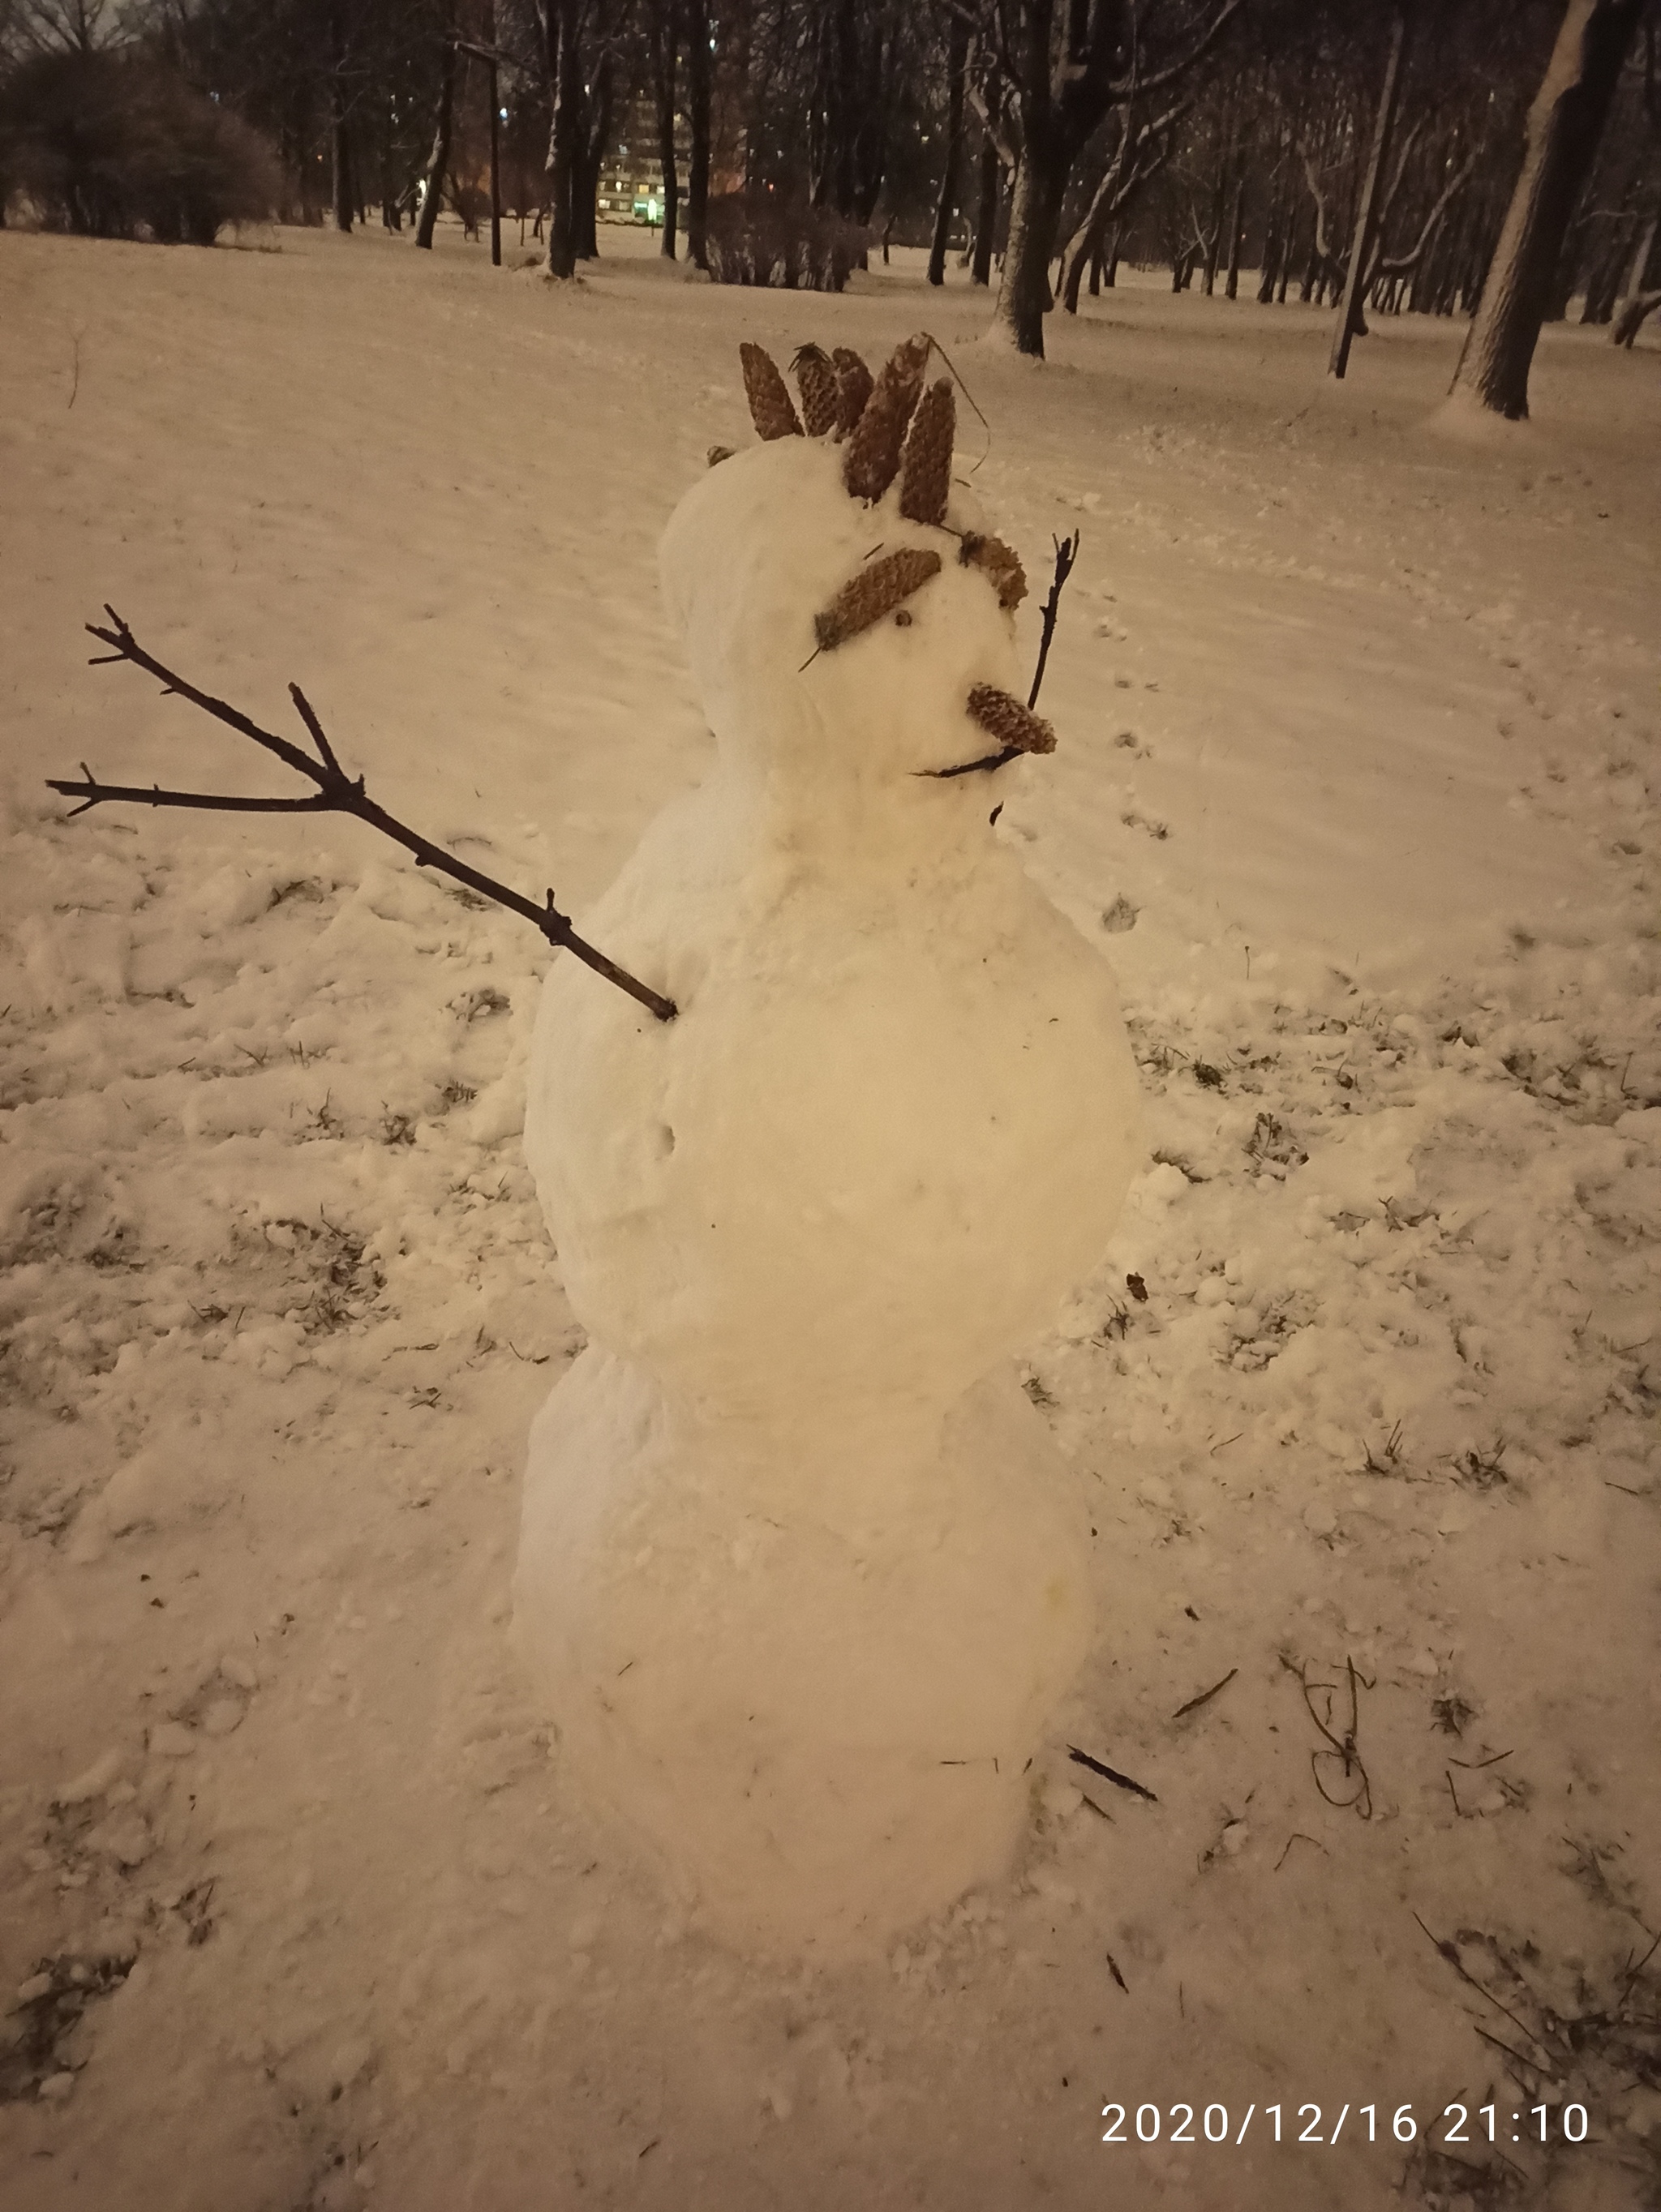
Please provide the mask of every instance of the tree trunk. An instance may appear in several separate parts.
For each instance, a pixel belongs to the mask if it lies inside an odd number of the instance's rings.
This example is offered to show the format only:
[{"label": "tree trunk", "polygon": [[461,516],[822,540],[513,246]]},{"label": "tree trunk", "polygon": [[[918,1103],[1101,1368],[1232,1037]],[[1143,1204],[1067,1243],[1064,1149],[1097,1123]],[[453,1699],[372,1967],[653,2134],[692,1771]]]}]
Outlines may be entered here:
[{"label": "tree trunk", "polygon": [[354,225],[356,197],[349,125],[343,112],[332,117],[331,131],[332,216],[336,228],[342,233],[350,234]]},{"label": "tree trunk", "polygon": [[663,257],[674,260],[677,248],[679,187],[675,129],[676,81],[678,20],[676,0],[660,0],[648,16],[656,119],[664,195],[663,222],[660,248]]},{"label": "tree trunk", "polygon": [[1631,336],[1622,338],[1620,332],[1632,303],[1644,295],[1644,282],[1654,253],[1658,234],[1661,233],[1661,205],[1658,205],[1640,230],[1634,250],[1624,272],[1615,314],[1616,324],[1615,342],[1630,346],[1639,325],[1634,325]]},{"label": "tree trunk", "polygon": [[710,157],[710,36],[708,0],[688,0],[685,18],[687,39],[687,82],[691,142],[686,218],[687,259],[701,269],[708,269],[707,230]]},{"label": "tree trunk", "polygon": [[[491,258],[493,267],[502,266],[499,119],[499,70],[494,57],[487,66],[487,88],[490,112],[490,161],[491,225]],[[486,35],[493,58],[496,53],[496,26],[494,0],[487,14]]]},{"label": "tree trunk", "polygon": [[1050,301],[1048,275],[1071,165],[1064,148],[1048,137],[1029,135],[1015,176],[1003,270],[995,319],[1024,356],[1043,359],[1043,317]]},{"label": "tree trunk", "polygon": [[1229,249],[1225,289],[1226,297],[1232,301],[1238,297],[1244,218],[1245,179],[1243,174],[1237,184],[1233,199],[1230,226]]},{"label": "tree trunk", "polygon": [[1633,294],[1624,301],[1614,320],[1611,334],[1612,340],[1615,344],[1632,349],[1643,321],[1661,305],[1661,289]]},{"label": "tree trunk", "polygon": [[1635,227],[1626,222],[1616,231],[1589,271],[1580,323],[1584,325],[1604,325],[1611,320],[1621,287],[1621,279],[1631,254]]},{"label": "tree trunk", "polygon": [[943,286],[952,225],[955,216],[964,104],[964,75],[968,48],[967,27],[955,13],[951,18],[948,33],[948,114],[945,160],[928,270],[928,283],[932,286]]},{"label": "tree trunk", "polygon": [[1220,174],[1214,191],[1209,229],[1203,235],[1203,248],[1202,258],[1203,295],[1208,297],[1213,296],[1222,242],[1224,222],[1225,185]]},{"label": "tree trunk", "polygon": [[332,0],[327,19],[329,46],[329,76],[328,94],[332,167],[332,197],[333,217],[337,229],[349,234],[353,226],[354,191],[344,76],[346,58],[344,31],[339,0]]},{"label": "tree trunk", "polygon": [[582,104],[578,0],[539,0],[538,13],[543,36],[545,66],[551,99],[551,136],[546,163],[549,192],[547,269],[550,276],[563,280],[575,276],[577,254],[575,199],[581,146]]},{"label": "tree trunk", "polygon": [[1341,380],[1345,374],[1353,337],[1365,331],[1362,309],[1379,211],[1379,193],[1397,106],[1407,33],[1407,8],[1396,5],[1384,77],[1376,115],[1371,149],[1357,206],[1355,225],[1329,364],[1329,374]]},{"label": "tree trunk", "polygon": [[1529,374],[1565,231],[1596,154],[1617,78],[1646,0],[1571,0],[1529,119],[1524,161],[1451,387],[1510,421],[1527,418]]},{"label": "tree trunk", "polygon": [[1285,191],[1283,184],[1277,180],[1270,200],[1266,223],[1263,253],[1256,297],[1258,304],[1273,304],[1276,285],[1281,277],[1288,243],[1286,233]]},{"label": "tree trunk", "polygon": [[430,250],[442,195],[443,181],[449,165],[456,65],[453,9],[443,36],[439,105],[434,138],[425,177],[425,187],[417,225],[415,244],[421,248]]},{"label": "tree trunk", "polygon": [[574,183],[573,224],[577,258],[598,258],[597,199],[599,173],[611,129],[613,70],[610,48],[602,52],[585,100],[583,125]]},{"label": "tree trunk", "polygon": [[983,137],[980,158],[979,185],[971,283],[989,288],[995,236],[998,216],[1001,177],[1001,161],[995,144],[989,131]]},{"label": "tree trunk", "polygon": [[1119,114],[1120,137],[1113,155],[1110,158],[1084,216],[1062,249],[1058,290],[1065,312],[1076,314],[1080,283],[1087,268],[1090,273],[1092,295],[1098,291],[1098,270],[1103,239],[1123,179],[1127,156],[1131,148],[1131,115],[1128,109]]}]

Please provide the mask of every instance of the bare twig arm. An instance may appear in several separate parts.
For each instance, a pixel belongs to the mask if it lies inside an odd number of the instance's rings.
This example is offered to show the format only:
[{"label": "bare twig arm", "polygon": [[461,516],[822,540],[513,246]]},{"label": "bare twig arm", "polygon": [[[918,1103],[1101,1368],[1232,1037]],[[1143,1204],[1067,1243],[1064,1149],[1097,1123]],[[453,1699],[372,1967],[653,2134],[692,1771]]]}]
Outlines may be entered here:
[{"label": "bare twig arm", "polygon": [[1055,630],[1062,592],[1074,564],[1080,543],[1080,534],[1075,532],[1066,538],[1053,538],[1055,551],[1054,576],[1043,612],[1043,624],[1039,650],[1027,704],[1030,708],[1036,707]]},{"label": "bare twig arm", "polygon": [[664,1021],[675,1018],[676,1003],[644,984],[581,938],[556,907],[551,889],[542,906],[472,866],[392,817],[367,795],[362,777],[349,778],[342,769],[314,711],[296,685],[289,685],[291,697],[318,750],[320,765],[298,747],[257,725],[234,708],[197,689],[139,646],[129,626],[106,605],[112,628],[88,625],[88,633],[113,649],[92,665],[124,659],[156,677],[166,690],[179,696],[268,750],[318,787],[313,795],[299,799],[263,799],[100,784],[84,762],[81,779],[47,779],[50,788],[82,801],[75,815],[103,803],[118,802],[213,811],[275,813],[345,812],[362,821],[410,852],[418,866],[432,867],[526,920],[552,945],[565,949]]}]

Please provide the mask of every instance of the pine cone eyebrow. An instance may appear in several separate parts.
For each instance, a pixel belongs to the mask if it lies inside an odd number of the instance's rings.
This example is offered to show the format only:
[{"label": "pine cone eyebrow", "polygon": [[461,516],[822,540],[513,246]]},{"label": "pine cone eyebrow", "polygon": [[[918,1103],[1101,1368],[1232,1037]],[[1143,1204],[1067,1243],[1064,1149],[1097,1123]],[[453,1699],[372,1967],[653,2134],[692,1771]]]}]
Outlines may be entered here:
[{"label": "pine cone eyebrow", "polygon": [[997,591],[1000,605],[1007,611],[1013,611],[1026,595],[1027,581],[1020,558],[1011,547],[995,537],[967,531],[960,540],[958,557],[962,564],[975,566],[986,574]]},{"label": "pine cone eyebrow", "polygon": [[942,569],[941,556],[930,549],[904,548],[861,568],[837,592],[829,606],[815,617],[814,629],[818,649],[830,650],[867,629],[892,611]]}]

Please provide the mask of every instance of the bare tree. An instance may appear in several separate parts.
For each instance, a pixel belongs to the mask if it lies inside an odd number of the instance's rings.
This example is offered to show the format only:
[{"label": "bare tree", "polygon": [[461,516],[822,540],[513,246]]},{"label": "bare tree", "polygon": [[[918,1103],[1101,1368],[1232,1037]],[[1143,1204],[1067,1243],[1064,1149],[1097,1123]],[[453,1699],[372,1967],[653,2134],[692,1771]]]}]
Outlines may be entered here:
[{"label": "bare tree", "polygon": [[663,186],[663,216],[660,245],[662,255],[672,261],[676,256],[678,222],[679,179],[676,131],[678,52],[681,30],[678,0],[646,0],[646,28]]},{"label": "bare tree", "polygon": [[427,168],[415,240],[416,246],[430,251],[449,165],[457,62],[454,5],[451,6],[444,33],[438,103],[433,142]]},{"label": "bare tree", "polygon": [[1066,312],[1076,313],[1081,281],[1086,270],[1093,270],[1102,256],[1110,228],[1121,220],[1130,203],[1171,156],[1174,126],[1183,111],[1178,102],[1152,120],[1135,125],[1133,107],[1128,103],[1117,112],[1117,135],[1113,152],[1080,221],[1062,249],[1061,299]]},{"label": "bare tree", "polygon": [[344,9],[341,0],[329,0],[326,16],[328,44],[328,84],[332,211],[337,229],[349,234],[353,226],[356,196],[349,122],[348,50]]},{"label": "bare tree", "polygon": [[708,218],[711,157],[711,27],[708,0],[684,0],[687,64],[686,76],[690,143],[686,224],[688,259],[700,269],[708,269]]},{"label": "bare tree", "polygon": [[1647,0],[1571,0],[1529,117],[1523,163],[1451,387],[1485,409],[1512,420],[1527,417],[1529,373],[1570,218],[1596,155],[1621,69]]},{"label": "bare tree", "polygon": [[15,52],[54,51],[90,53],[118,41],[123,33],[122,10],[109,0],[12,0],[5,18],[6,45]]},{"label": "bare tree", "polygon": [[1374,240],[1378,232],[1381,190],[1401,86],[1402,58],[1409,29],[1408,9],[1402,0],[1397,0],[1367,165],[1358,199],[1354,230],[1329,364],[1329,374],[1342,380],[1346,372],[1352,340],[1361,326],[1363,302]]},{"label": "bare tree", "polygon": [[[1658,237],[1661,237],[1661,179],[1653,179],[1634,224],[1630,249],[1610,307],[1614,343],[1631,348],[1644,321],[1661,301],[1661,291],[1646,290],[1646,279],[1655,258]],[[1661,145],[1661,78],[1658,75],[1658,24],[1652,15],[1645,21],[1640,102],[1641,125],[1646,137],[1644,168],[1653,171]]]},{"label": "bare tree", "polygon": [[927,276],[930,286],[942,286],[952,221],[956,214],[970,42],[968,27],[962,16],[953,13],[948,25],[946,64],[947,118],[945,156]]},{"label": "bare tree", "polygon": [[[1069,181],[1085,147],[1113,107],[1126,100],[1172,85],[1200,60],[1244,5],[1244,0],[1207,0],[1207,7],[1160,5],[1159,0],[995,0],[981,24],[1007,89],[1002,125],[1017,166],[997,319],[1021,353],[1043,358],[1044,314],[1051,304],[1049,276]],[[1159,52],[1148,54],[1142,32],[1155,22],[1166,33]]]}]

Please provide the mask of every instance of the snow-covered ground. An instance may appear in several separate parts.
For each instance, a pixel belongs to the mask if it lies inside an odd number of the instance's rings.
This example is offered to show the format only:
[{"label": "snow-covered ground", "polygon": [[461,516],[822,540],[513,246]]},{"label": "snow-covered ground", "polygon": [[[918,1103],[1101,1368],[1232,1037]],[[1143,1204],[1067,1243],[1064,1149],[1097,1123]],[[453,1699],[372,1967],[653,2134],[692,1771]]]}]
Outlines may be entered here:
[{"label": "snow-covered ground", "polygon": [[[986,301],[901,256],[839,300],[689,284],[631,237],[563,292],[467,245],[281,232],[210,253],[0,234],[0,699],[5,758],[0,1164],[7,1399],[0,1488],[0,2195],[9,2212],[850,2208],[1533,2206],[1620,2212],[1661,2192],[1661,1972],[1633,1972],[1661,1927],[1655,1588],[1661,1356],[1661,345],[1548,331],[1529,425],[1475,436],[1435,424],[1460,330],[1403,319],[1367,338],[1341,387],[1323,379],[1327,319],[1128,283],[1056,327],[1042,370],[979,343]],[[944,344],[991,428],[961,410],[960,459],[1037,580],[1055,532],[1084,533],[1044,690],[1061,750],[1005,773],[1003,832],[1123,979],[1156,1148],[1105,1267],[1031,1356],[1026,1384],[1091,1486],[1102,1634],[1032,1789],[1031,1838],[1014,1874],[865,1966],[740,1959],[676,1913],[563,1789],[557,1742],[504,1641],[527,1424],[580,1343],[520,1152],[524,1058],[545,949],[529,928],[424,877],[355,823],[101,809],[70,823],[46,775],[283,793],[285,771],[127,669],[86,670],[82,627],[107,599],[163,661],[288,734],[295,679],[373,794],[485,869],[581,914],[710,749],[656,602],[654,540],[710,444],[747,438],[737,343],[852,343],[874,356],[922,324]]]}]

